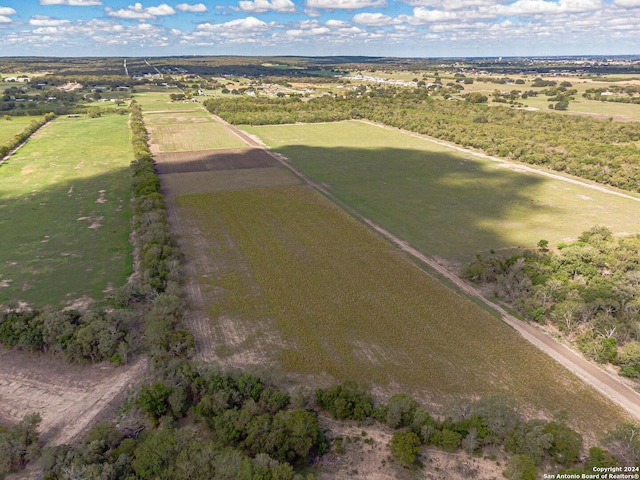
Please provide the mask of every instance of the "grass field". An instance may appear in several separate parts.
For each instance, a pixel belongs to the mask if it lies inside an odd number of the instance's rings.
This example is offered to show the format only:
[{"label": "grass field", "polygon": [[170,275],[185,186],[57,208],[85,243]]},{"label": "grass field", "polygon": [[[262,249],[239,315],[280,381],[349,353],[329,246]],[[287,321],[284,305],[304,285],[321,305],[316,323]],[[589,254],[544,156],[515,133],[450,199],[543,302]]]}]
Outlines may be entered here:
[{"label": "grass field", "polygon": [[583,231],[597,224],[605,224],[617,233],[631,233],[640,231],[640,202],[611,195],[581,186],[534,174],[513,171],[500,163],[474,157],[392,129],[386,129],[359,122],[255,127],[244,128],[292,160],[294,165],[317,181],[327,185],[339,199],[407,241],[428,255],[464,261],[493,249],[534,248],[540,239],[547,239],[551,245],[574,239]]},{"label": "grass field", "polygon": [[309,187],[296,186],[182,196],[176,199],[183,217],[197,224],[198,235],[192,239],[189,254],[205,258],[214,265],[196,272],[217,339],[219,355],[269,365],[278,361],[287,372],[312,375],[315,381],[356,380],[380,386],[387,391],[409,391],[441,406],[456,400],[508,393],[528,407],[546,414],[565,409],[571,418],[591,432],[620,420],[619,411],[500,322],[469,300],[462,298],[417,268],[395,249]]},{"label": "grass field", "polygon": [[169,95],[173,93],[178,94],[182,93],[178,88],[172,88],[158,87],[147,89],[143,87],[138,87],[138,92],[131,95],[140,105],[145,112],[155,111],[188,110],[197,110],[202,107],[196,103],[182,102],[174,102],[170,99]]},{"label": "grass field", "polygon": [[132,269],[129,242],[129,200],[130,180],[127,167],[132,159],[127,116],[114,115],[97,118],[59,118],[40,131],[16,154],[0,167],[0,228],[3,232],[0,247],[0,301],[19,299],[36,306],[68,302],[83,296],[100,299],[108,287],[121,285]]},{"label": "grass field", "polygon": [[2,145],[13,139],[15,135],[23,131],[32,121],[40,119],[40,116],[22,116],[10,117],[12,120],[6,120],[0,115],[0,145]]}]

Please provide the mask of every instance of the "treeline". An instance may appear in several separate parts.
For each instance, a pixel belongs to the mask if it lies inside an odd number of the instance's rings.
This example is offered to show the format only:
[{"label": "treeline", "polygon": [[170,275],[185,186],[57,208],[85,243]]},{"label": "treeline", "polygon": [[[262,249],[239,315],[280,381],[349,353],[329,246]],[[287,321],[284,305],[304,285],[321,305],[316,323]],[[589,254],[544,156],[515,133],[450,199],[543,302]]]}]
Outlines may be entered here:
[{"label": "treeline", "polygon": [[93,308],[83,312],[46,307],[42,309],[25,309],[13,304],[4,305],[0,310],[0,343],[9,348],[17,348],[33,352],[60,354],[69,362],[98,362],[109,360],[118,365],[130,362],[130,357],[143,347],[150,355],[155,366],[162,368],[174,359],[188,357],[194,349],[194,338],[182,325],[184,306],[180,298],[181,255],[171,234],[165,216],[165,208],[154,166],[147,144],[147,134],[139,106],[134,102],[131,107],[132,144],[135,158],[131,165],[132,185],[132,220],[136,271],[130,280],[107,298],[108,308]]},{"label": "treeline", "polygon": [[[77,447],[61,446],[47,450],[42,457],[46,480],[66,479],[69,471],[83,472],[84,478],[101,478],[105,480],[130,479],[185,479],[274,480],[313,479],[313,475],[298,475],[293,467],[306,467],[327,450],[327,443],[318,425],[317,414],[299,399],[292,399],[288,393],[246,373],[234,376],[206,369],[197,369],[188,361],[172,371],[173,379],[143,387],[134,403],[148,419],[148,425],[139,436],[118,430],[113,424],[103,424],[93,428],[83,445]],[[138,433],[142,426],[131,430]]]},{"label": "treeline", "polygon": [[640,377],[640,257],[640,235],[616,239],[607,227],[594,227],[579,236],[578,241],[569,245],[562,243],[558,252],[548,251],[546,240],[541,240],[538,250],[507,257],[495,255],[485,258],[478,258],[466,267],[465,276],[470,279],[490,285],[498,297],[506,301],[528,319],[541,323],[550,323],[587,356],[601,363],[610,362],[620,366],[622,374],[632,377]]},{"label": "treeline", "polygon": [[640,125],[636,122],[615,122],[585,117],[556,115],[552,113],[505,108],[470,103],[438,100],[430,97],[424,88],[415,90],[379,87],[362,96],[324,97],[304,102],[297,98],[281,99],[259,98],[215,98],[204,103],[210,111],[219,115],[231,123],[252,125],[326,121],[363,118],[376,122],[430,136],[463,146],[481,150],[491,155],[546,167],[631,191],[640,191],[640,151],[634,143],[640,141]]},{"label": "treeline", "polygon": [[189,362],[183,362],[179,368],[173,370],[172,378],[143,387],[134,403],[147,420],[147,425],[119,430],[112,424],[100,424],[90,432],[84,444],[76,447],[61,446],[48,449],[43,453],[44,479],[62,479],[71,472],[82,472],[91,478],[116,479],[290,479],[315,478],[311,473],[304,476],[297,472],[315,463],[318,458],[330,450],[339,455],[342,450],[342,437],[331,438],[320,430],[318,415],[324,410],[340,421],[355,421],[364,426],[379,422],[394,430],[388,450],[395,462],[405,467],[417,466],[423,446],[433,446],[448,452],[463,451],[470,455],[491,455],[501,450],[510,455],[503,474],[509,479],[537,478],[538,470],[547,472],[562,469],[566,471],[592,473],[594,468],[622,465],[634,466],[640,459],[639,427],[627,424],[608,433],[604,439],[607,449],[592,447],[587,456],[582,456],[583,438],[566,424],[561,414],[554,420],[525,419],[518,413],[515,403],[506,397],[492,397],[461,406],[454,415],[441,419],[435,418],[412,397],[405,394],[394,394],[387,403],[375,404],[368,390],[353,382],[315,391],[315,402],[305,394],[292,395],[247,373],[232,375],[195,367]]},{"label": "treeline", "polygon": [[53,113],[48,113],[40,119],[32,121],[23,131],[15,135],[13,139],[3,145],[0,145],[0,160],[6,156],[12,151],[23,143],[40,128],[57,116]]}]

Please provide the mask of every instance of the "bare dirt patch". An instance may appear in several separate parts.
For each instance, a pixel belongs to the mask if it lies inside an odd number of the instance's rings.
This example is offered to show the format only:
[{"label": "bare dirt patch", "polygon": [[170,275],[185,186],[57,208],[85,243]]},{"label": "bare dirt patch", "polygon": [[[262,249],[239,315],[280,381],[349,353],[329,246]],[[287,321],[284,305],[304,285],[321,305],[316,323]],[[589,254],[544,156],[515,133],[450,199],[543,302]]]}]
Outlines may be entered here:
[{"label": "bare dirt patch", "polygon": [[157,170],[159,174],[180,173],[237,169],[247,169],[280,166],[277,161],[263,150],[259,149],[232,149],[228,150],[212,150],[185,152],[176,152],[157,154],[153,157],[157,163]]},{"label": "bare dirt patch", "polygon": [[90,229],[96,230],[102,226],[102,222],[104,218],[103,216],[87,216],[85,217],[80,217],[76,220],[81,221],[86,221],[90,223],[89,227],[86,227]]},{"label": "bare dirt patch", "polygon": [[37,412],[42,416],[41,430],[43,440],[54,445],[74,442],[80,437],[99,415],[111,406],[115,398],[124,393],[141,379],[146,368],[146,359],[141,359],[129,366],[116,368],[110,364],[103,364],[87,366],[69,365],[61,359],[48,356],[29,355],[21,352],[0,349],[0,417],[11,422],[19,421],[26,414]]}]

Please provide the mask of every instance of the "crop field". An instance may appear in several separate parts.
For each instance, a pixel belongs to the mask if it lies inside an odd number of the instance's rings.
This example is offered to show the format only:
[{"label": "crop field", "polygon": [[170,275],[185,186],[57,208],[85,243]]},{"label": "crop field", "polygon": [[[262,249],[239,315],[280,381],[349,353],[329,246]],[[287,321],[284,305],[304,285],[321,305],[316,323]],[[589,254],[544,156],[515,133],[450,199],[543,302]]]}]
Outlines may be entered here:
[{"label": "crop field", "polygon": [[284,168],[271,156],[263,150],[250,148],[246,149],[181,152],[158,154],[155,157],[158,172],[162,177],[163,192],[171,197],[189,193],[210,192],[251,188],[292,185],[299,183],[299,179],[288,170]]},{"label": "crop field", "polygon": [[454,293],[416,267],[392,247],[308,186],[292,186],[180,196],[175,200],[186,227],[182,238],[190,255],[200,259],[195,272],[207,308],[215,351],[223,363],[234,365],[281,365],[286,372],[311,376],[314,382],[353,379],[381,386],[384,391],[409,391],[439,405],[459,399],[507,393],[535,410],[550,413],[564,408],[574,420],[588,419],[590,431],[621,419],[619,411],[480,307]]},{"label": "crop field", "polygon": [[640,228],[640,202],[632,198],[623,198],[583,185],[524,171],[516,164],[502,163],[464,153],[394,129],[378,127],[360,122],[343,122],[330,124],[321,124],[245,127],[247,131],[260,137],[270,146],[288,157],[295,167],[330,189],[335,196],[365,216],[409,242],[425,254],[457,261],[467,261],[475,255],[488,253],[492,249],[534,248],[539,240],[546,239],[551,245],[573,240],[583,231],[597,224],[604,224],[618,234],[639,232]]},{"label": "crop field", "polygon": [[40,119],[40,116],[22,116],[10,117],[12,120],[6,120],[0,116],[0,145],[2,145],[11,140],[12,140],[15,135],[23,131],[32,121]]},{"label": "crop field", "polygon": [[123,284],[132,267],[129,242],[129,209],[130,187],[128,168],[132,155],[126,116],[112,115],[99,118],[59,118],[33,136],[22,149],[0,166],[0,228],[3,232],[0,247],[0,302],[12,299],[24,301],[34,306],[70,303],[81,297],[102,298],[106,290]]},{"label": "crop field", "polygon": [[220,124],[212,121],[207,121],[203,122],[189,122],[158,126],[152,126],[150,130],[153,136],[151,147],[161,152],[190,151],[235,148],[244,147],[244,143]]},{"label": "crop field", "polygon": [[150,133],[151,140],[150,147],[154,153],[188,151],[195,151],[221,149],[241,148],[246,145],[224,126],[214,120],[202,106],[196,103],[180,102],[170,102],[167,93],[136,94],[135,99],[139,102],[145,113],[145,122]]}]

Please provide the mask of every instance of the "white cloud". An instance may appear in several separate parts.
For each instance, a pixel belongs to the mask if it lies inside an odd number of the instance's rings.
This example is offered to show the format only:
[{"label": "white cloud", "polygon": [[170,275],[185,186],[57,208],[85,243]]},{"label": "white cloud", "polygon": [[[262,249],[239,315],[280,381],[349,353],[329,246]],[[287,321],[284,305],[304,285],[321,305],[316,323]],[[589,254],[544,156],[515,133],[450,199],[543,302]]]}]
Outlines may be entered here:
[{"label": "white cloud", "polygon": [[614,0],[613,2],[615,5],[620,6],[624,8],[635,8],[640,7],[640,0]]},{"label": "white cloud", "polygon": [[489,13],[506,16],[511,15],[523,15],[527,16],[545,14],[574,13],[588,12],[600,9],[603,5],[601,0],[561,0],[557,2],[553,1],[537,0],[518,0],[510,5],[495,5],[484,9],[480,7],[480,11],[486,10]]},{"label": "white cloud", "polygon": [[40,5],[56,5],[79,6],[97,6],[102,5],[102,0],[40,0]]},{"label": "white cloud", "polygon": [[459,14],[455,12],[451,12],[440,10],[431,10],[424,7],[417,7],[413,9],[413,15],[400,15],[397,19],[415,25],[445,22],[450,22],[459,20]]},{"label": "white cloud", "polygon": [[325,24],[327,27],[334,28],[348,28],[352,26],[347,22],[339,20],[331,19],[327,21],[326,20]]},{"label": "white cloud", "polygon": [[35,15],[29,20],[28,24],[35,26],[58,26],[66,24],[71,22],[68,20],[64,20],[54,19],[47,16]]},{"label": "white cloud", "polygon": [[292,13],[296,11],[295,4],[290,0],[243,0],[239,2],[237,10],[248,12],[263,13],[269,11],[274,11],[282,13]]},{"label": "white cloud", "polygon": [[307,0],[307,7],[315,9],[326,9],[330,10],[337,9],[344,9],[349,10],[365,8],[387,7],[387,0]]},{"label": "white cloud", "polygon": [[356,23],[363,25],[372,26],[385,26],[392,25],[399,22],[397,20],[389,16],[385,15],[381,13],[361,13],[355,15],[352,20]]},{"label": "white cloud", "polygon": [[262,31],[269,28],[269,24],[254,17],[246,17],[246,18],[234,20],[220,24],[215,24],[207,23],[199,24],[196,28],[197,31],[204,32],[211,32],[215,33],[218,32],[241,31],[245,32],[250,31]]},{"label": "white cloud", "polygon": [[16,13],[15,9],[8,7],[0,7],[0,15],[4,16],[13,15]]},{"label": "white cloud", "polygon": [[157,16],[163,16],[174,15],[176,12],[172,7],[166,4],[162,4],[154,7],[143,8],[141,3],[136,3],[124,9],[115,10],[109,7],[105,7],[105,11],[109,17],[143,20],[153,19]]},{"label": "white cloud", "polygon": [[2,15],[0,15],[0,23],[11,23],[12,21],[12,19],[6,16]]},{"label": "white cloud", "polygon": [[176,9],[183,12],[201,13],[209,11],[205,4],[199,3],[194,5],[190,5],[186,3],[182,3],[175,6]]}]

